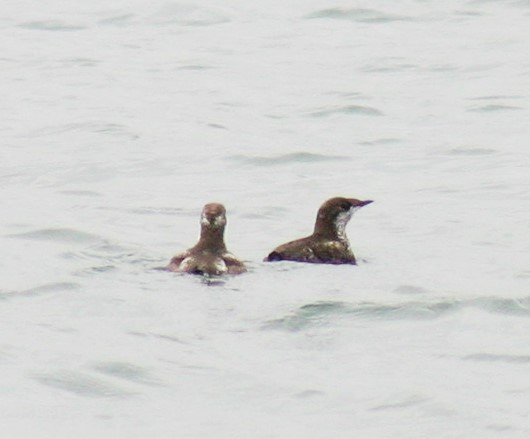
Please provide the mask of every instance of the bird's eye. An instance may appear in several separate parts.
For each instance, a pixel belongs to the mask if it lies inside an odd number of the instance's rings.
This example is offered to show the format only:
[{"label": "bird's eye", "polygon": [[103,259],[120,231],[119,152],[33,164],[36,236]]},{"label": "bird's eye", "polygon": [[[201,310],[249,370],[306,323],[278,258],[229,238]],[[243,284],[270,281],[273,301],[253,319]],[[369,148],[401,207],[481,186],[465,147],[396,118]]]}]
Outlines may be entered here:
[{"label": "bird's eye", "polygon": [[340,208],[345,211],[348,211],[350,209],[351,205],[349,203],[345,202],[343,203],[341,203]]}]

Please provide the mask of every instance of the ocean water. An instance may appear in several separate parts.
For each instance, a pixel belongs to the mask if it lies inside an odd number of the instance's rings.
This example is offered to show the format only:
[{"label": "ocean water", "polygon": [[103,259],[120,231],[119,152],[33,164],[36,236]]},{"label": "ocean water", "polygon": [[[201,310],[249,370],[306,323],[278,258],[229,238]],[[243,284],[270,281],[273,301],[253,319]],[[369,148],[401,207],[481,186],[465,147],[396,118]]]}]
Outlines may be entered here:
[{"label": "ocean water", "polygon": [[[0,219],[0,421],[3,437],[16,438],[408,438],[528,438],[530,434],[530,71],[529,0],[263,1],[172,2],[163,0],[29,2],[4,0],[0,17],[0,198],[3,204]],[[310,233],[318,206],[333,195],[376,200],[353,217],[347,231],[360,265],[353,267],[260,262],[275,245]],[[176,253],[196,243],[200,210],[206,202],[222,202],[228,210],[227,246],[250,267],[245,275],[212,281],[158,270]]]}]

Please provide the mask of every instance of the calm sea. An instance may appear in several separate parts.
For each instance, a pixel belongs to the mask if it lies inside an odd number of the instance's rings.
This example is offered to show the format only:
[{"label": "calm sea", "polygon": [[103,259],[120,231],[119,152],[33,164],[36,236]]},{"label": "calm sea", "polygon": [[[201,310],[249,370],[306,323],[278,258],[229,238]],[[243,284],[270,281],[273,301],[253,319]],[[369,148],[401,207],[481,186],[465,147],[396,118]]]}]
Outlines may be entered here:
[{"label": "calm sea", "polygon": [[[3,0],[0,15],[0,369],[0,425],[5,438],[170,438],[337,439],[364,438],[530,438],[530,78],[530,2],[526,0],[268,1],[221,0],[214,2],[48,0],[44,2]],[[347,228],[359,265],[355,267],[260,262],[275,245],[310,234],[319,204],[334,195],[376,200],[358,212]],[[250,266],[247,274],[214,282],[157,270],[174,254],[196,243],[200,211],[206,202],[222,202],[228,210],[227,246]]]}]

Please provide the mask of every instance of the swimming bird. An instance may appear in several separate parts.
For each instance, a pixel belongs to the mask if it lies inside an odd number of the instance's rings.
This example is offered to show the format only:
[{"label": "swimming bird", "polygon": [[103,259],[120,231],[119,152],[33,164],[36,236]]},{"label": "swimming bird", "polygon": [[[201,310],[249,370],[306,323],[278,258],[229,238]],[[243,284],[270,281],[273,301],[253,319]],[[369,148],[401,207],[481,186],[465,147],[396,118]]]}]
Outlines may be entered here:
[{"label": "swimming bird", "polygon": [[205,205],[202,211],[200,222],[201,226],[200,238],[197,244],[193,247],[173,257],[167,267],[168,271],[207,275],[239,274],[246,271],[245,265],[227,250],[224,240],[224,232],[227,221],[226,218],[226,209],[222,204],[216,203],[210,203]]},{"label": "swimming bird", "polygon": [[374,201],[370,200],[363,201],[351,198],[335,197],[324,202],[318,211],[313,233],[309,236],[286,243],[276,247],[263,261],[279,261],[283,260],[310,263],[333,264],[356,264],[356,260],[349,243],[345,229],[347,224],[355,211],[364,206]]}]

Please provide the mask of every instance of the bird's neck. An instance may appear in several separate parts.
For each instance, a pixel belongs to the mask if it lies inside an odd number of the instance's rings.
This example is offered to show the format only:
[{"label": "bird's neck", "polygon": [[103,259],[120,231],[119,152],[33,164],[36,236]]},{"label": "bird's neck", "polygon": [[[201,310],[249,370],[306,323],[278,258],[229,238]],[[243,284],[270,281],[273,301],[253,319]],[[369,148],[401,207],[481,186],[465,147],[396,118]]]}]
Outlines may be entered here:
[{"label": "bird's neck", "polygon": [[328,219],[322,218],[317,218],[315,225],[314,231],[313,235],[332,240],[340,240],[341,236],[345,236],[344,230],[338,230],[337,225],[332,221]]},{"label": "bird's neck", "polygon": [[348,239],[346,233],[346,227],[351,216],[348,212],[341,215],[339,214],[335,219],[324,215],[318,215],[315,223],[314,234],[315,235],[328,239],[341,241],[347,243]]},{"label": "bird's neck", "polygon": [[199,249],[203,249],[207,248],[214,251],[221,250],[227,250],[224,241],[224,227],[214,228],[203,226],[201,228],[200,238],[197,246]]}]

